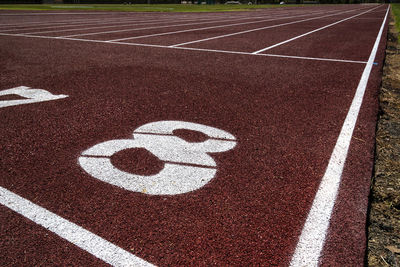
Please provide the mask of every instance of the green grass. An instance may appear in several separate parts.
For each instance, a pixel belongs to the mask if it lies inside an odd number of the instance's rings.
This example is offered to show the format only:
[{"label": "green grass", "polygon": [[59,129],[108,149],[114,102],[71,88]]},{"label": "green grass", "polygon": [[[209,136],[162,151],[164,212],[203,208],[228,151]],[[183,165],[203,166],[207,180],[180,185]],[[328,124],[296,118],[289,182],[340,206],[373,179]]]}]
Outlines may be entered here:
[{"label": "green grass", "polygon": [[391,4],[392,10],[395,17],[395,23],[397,31],[400,32],[400,4],[396,3],[398,4]]},{"label": "green grass", "polygon": [[279,5],[244,5],[246,4],[238,5],[203,5],[191,4],[193,5],[183,4],[143,5],[137,4],[133,5],[99,4],[92,5],[88,4],[63,4],[43,5],[39,4],[35,5],[21,5],[18,4],[14,5],[0,5],[0,10],[83,10],[106,11],[143,12],[210,12],[233,11],[241,11],[254,9],[283,7]]}]

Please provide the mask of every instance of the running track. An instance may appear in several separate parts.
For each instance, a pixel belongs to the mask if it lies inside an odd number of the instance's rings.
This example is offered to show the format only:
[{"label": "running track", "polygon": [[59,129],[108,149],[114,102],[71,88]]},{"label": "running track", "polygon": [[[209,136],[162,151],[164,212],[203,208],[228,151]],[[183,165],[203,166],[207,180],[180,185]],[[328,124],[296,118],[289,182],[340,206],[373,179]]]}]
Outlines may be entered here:
[{"label": "running track", "polygon": [[0,265],[63,265],[100,266],[104,264],[142,266],[228,266],[250,265],[259,266],[361,266],[364,261],[366,238],[365,229],[370,179],[372,170],[374,133],[378,109],[377,98],[383,63],[388,9],[388,5],[348,5],[344,6],[289,7],[248,12],[206,13],[120,13],[64,11],[54,12],[0,11],[0,111],[1,115],[0,188]]}]

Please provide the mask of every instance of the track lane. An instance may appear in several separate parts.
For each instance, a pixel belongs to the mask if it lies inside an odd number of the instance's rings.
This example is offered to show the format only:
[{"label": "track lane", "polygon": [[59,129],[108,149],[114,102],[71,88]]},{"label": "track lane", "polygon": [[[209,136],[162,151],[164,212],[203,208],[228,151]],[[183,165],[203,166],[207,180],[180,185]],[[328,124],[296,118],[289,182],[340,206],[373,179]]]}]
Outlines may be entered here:
[{"label": "track lane", "polygon": [[[356,229],[365,229],[365,223],[366,211],[363,207],[368,205],[369,188],[363,187],[362,184],[369,184],[373,166],[367,163],[374,160],[374,150],[376,119],[375,113],[378,108],[378,102],[379,88],[373,89],[372,84],[380,84],[382,75],[382,68],[375,65],[372,70],[365,96],[358,120],[363,122],[356,125],[349,151],[348,159],[343,172],[342,180],[337,202],[333,211],[331,222],[331,226],[324,249],[326,251],[321,260],[322,264],[335,264],[339,265],[346,264],[345,254],[350,250],[355,263],[364,264],[367,239],[367,233],[364,231],[359,231]],[[380,40],[379,48],[375,60],[377,62],[383,62],[385,57],[386,38]],[[359,160],[355,160],[355,155],[362,149],[366,156]],[[385,27],[382,36],[387,36],[387,27]],[[353,172],[354,168],[360,168],[361,172]],[[350,229],[345,233],[340,232],[342,229]],[[360,242],[365,245],[359,247]],[[369,166],[363,168],[360,166]]]},{"label": "track lane", "polygon": [[[59,66],[60,59],[65,57],[61,48],[49,60],[41,57],[52,43],[44,39],[36,42],[36,68],[30,70],[36,78],[21,77],[24,84],[49,88],[57,87],[57,93],[62,92],[70,95],[67,101],[36,106],[17,107],[17,112],[5,111],[5,120],[13,123],[13,127],[1,134],[6,137],[27,126],[27,122],[44,113],[36,124],[28,123],[29,129],[8,144],[3,167],[15,163],[12,155],[22,155],[23,168],[17,168],[13,174],[4,173],[3,177],[18,177],[16,192],[50,210],[57,208],[58,214],[90,230],[145,259],[158,264],[193,264],[288,263],[296,235],[290,234],[295,230],[300,231],[301,226],[297,222],[310,202],[318,181],[315,177],[322,175],[327,154],[331,150],[346,111],[338,107],[348,105],[351,97],[343,97],[343,93],[355,86],[355,81],[349,83],[349,74],[359,75],[363,66],[351,65],[344,71],[341,63],[302,62],[303,70],[294,81],[282,83],[282,79],[291,75],[299,67],[290,64],[290,60],[272,59],[218,55],[211,61],[199,53],[176,51],[152,50],[153,63],[149,67],[146,48],[120,47],[113,49],[106,45],[74,43],[68,44],[69,49],[80,51]],[[230,153],[216,157],[220,167],[218,177],[205,187],[187,195],[172,197],[150,197],[128,192],[102,183],[84,173],[77,164],[77,158],[83,150],[101,141],[118,138],[127,138],[138,125],[161,119],[178,119],[212,125],[233,133],[238,139],[238,147]],[[329,70],[334,77],[342,77],[341,87],[322,87],[328,81],[312,72],[316,68]],[[45,63],[53,70],[52,79],[40,74],[41,65]],[[93,55],[108,55],[119,59],[116,65]],[[167,57],[169,64],[163,67],[156,62]],[[68,70],[73,62],[80,62],[80,67]],[[246,70],[240,67],[251,62],[254,67]],[[22,42],[20,46],[31,46],[30,42]],[[291,168],[273,168],[290,164]],[[196,65],[182,64],[194,60]],[[24,142],[29,135],[33,143]],[[106,78],[108,73],[113,73],[113,79]],[[51,168],[35,168],[51,164]],[[11,187],[5,180],[1,186]],[[277,212],[284,206],[285,214]],[[276,67],[264,69],[265,64]],[[82,47],[90,47],[90,54]]]},{"label": "track lane", "polygon": [[3,266],[16,265],[20,266],[35,265],[37,266],[42,265],[84,265],[107,266],[104,262],[85,252],[73,245],[60,238],[54,234],[2,205],[0,205],[1,222],[0,231],[2,238],[0,245],[0,249],[2,256],[0,259],[0,264]]},{"label": "track lane", "polygon": [[176,46],[183,45],[179,41],[179,35],[186,37],[187,33],[192,34],[191,38],[196,38],[194,42],[199,42],[199,32],[213,35],[212,39],[222,38],[235,35],[240,35],[248,33],[262,30],[267,29],[271,27],[278,27],[283,25],[297,23],[302,21],[306,21],[315,19],[319,17],[332,16],[328,14],[332,12],[320,12],[312,14],[304,14],[292,16],[288,16],[279,18],[266,19],[263,23],[242,23],[232,24],[233,27],[226,25],[229,27],[215,27],[195,28],[191,30],[179,31],[173,31],[164,33],[156,34],[148,34],[141,36],[120,38],[116,39],[112,39],[109,41],[114,41],[135,42],[139,38],[143,38],[150,39],[155,36],[155,39],[161,40],[161,44],[164,45],[166,44],[162,42],[165,36],[170,37],[174,41]]},{"label": "track lane", "polygon": [[340,185],[347,156],[353,134],[369,80],[384,29],[390,7],[388,6],[369,57],[359,82],[353,99],[347,115],[330,158],[329,163],[322,179],[306,221],[297,245],[296,250],[291,261],[291,266],[297,266],[305,264],[312,266],[318,266],[328,230],[337,195],[340,189]]},{"label": "track lane", "polygon": [[127,19],[123,21],[106,21],[105,23],[103,19],[101,22],[91,23],[83,23],[75,24],[69,23],[68,25],[44,26],[31,28],[27,27],[20,29],[4,29],[0,30],[0,32],[5,33],[37,34],[52,33],[62,33],[72,31],[72,32],[77,31],[81,31],[95,29],[100,29],[98,30],[104,29],[120,27],[136,25],[146,24],[168,22],[175,21],[170,19],[158,20],[138,20],[133,18],[131,19]]},{"label": "track lane", "polygon": [[[348,106],[363,66],[358,64],[306,61],[239,55],[218,54],[205,58],[203,52],[124,46],[45,39],[35,39],[34,50],[29,38],[0,37],[11,56],[2,63],[10,77],[0,82],[2,89],[23,84],[71,95],[66,102],[51,102],[34,106],[21,106],[12,112],[6,112],[3,122],[13,126],[9,129],[3,129],[1,134],[11,141],[2,153],[2,177],[1,184],[70,220],[81,225],[152,262],[162,265],[175,264],[287,264],[294,249],[294,241],[302,228],[298,224],[304,217],[324,169],[327,155],[332,148],[346,112],[342,106]],[[238,138],[238,147],[229,152],[215,156],[219,165],[218,176],[207,186],[185,196],[173,197],[146,197],[104,184],[89,176],[77,166],[76,160],[81,151],[99,142],[117,138],[128,138],[136,126],[166,117],[209,124],[233,133]],[[372,106],[361,114],[356,137],[371,136],[370,116],[376,114],[376,109]],[[360,246],[355,254],[348,248],[341,252],[340,262],[345,265],[359,260]],[[372,155],[371,150],[362,146],[354,146],[353,162],[360,162],[360,155]],[[380,78],[374,75],[375,80],[367,92],[366,103],[374,101]],[[324,258],[334,260],[336,251],[328,249]],[[361,239],[348,232],[354,245]],[[75,53],[66,57],[63,51],[67,47]],[[363,166],[350,165],[350,173]],[[59,47],[48,56],[49,47]],[[52,69],[52,73],[43,72],[43,66]],[[361,223],[353,227],[355,231],[363,227]],[[370,165],[370,157],[362,162]],[[27,71],[36,75],[27,77]],[[361,209],[365,203],[361,203],[356,209]],[[345,193],[341,200],[348,198]]]},{"label": "track lane", "polygon": [[[263,22],[268,21],[279,21],[280,19],[284,19],[287,17],[266,18],[262,16],[247,18],[243,18],[227,20],[218,21],[218,20],[211,21],[212,25],[205,25],[209,23],[202,22],[198,23],[171,24],[166,26],[161,25],[157,26],[143,28],[143,32],[136,33],[138,29],[132,29],[108,31],[103,31],[79,35],[69,35],[66,37],[77,37],[90,39],[101,40],[105,40],[109,41],[114,40],[123,41],[137,38],[137,36],[155,34],[161,34],[165,35],[174,34],[181,32],[197,32],[201,30],[219,28],[232,27],[238,25],[256,25]],[[182,28],[182,26],[187,26],[185,25],[192,26]],[[289,17],[297,17],[297,15]],[[232,23],[225,23],[229,21]],[[303,15],[298,15],[299,16],[305,16]]]},{"label": "track lane", "polygon": [[302,34],[276,44],[259,50],[252,53],[257,54],[258,54],[266,51],[279,46],[283,44],[285,44],[298,39],[323,30],[328,28],[339,24],[352,19],[357,18],[371,11],[369,10],[366,11],[349,17],[347,17],[345,18],[323,26],[312,30]]},{"label": "track lane", "polygon": [[[104,29],[122,27],[120,30],[125,31],[123,27],[126,26],[139,25],[154,24],[166,22],[175,23],[189,21],[216,21],[216,17],[201,17],[197,18],[193,17],[187,18],[184,16],[175,18],[153,19],[149,19],[145,20],[141,19],[129,18],[123,20],[113,21],[104,22],[104,19],[96,23],[88,23],[71,25],[67,27],[76,27],[69,29],[57,29],[60,28],[66,27],[65,25],[53,27],[47,27],[28,29],[21,31],[20,29],[16,30],[8,30],[6,31],[2,30],[1,32],[19,33],[28,34],[45,34],[45,33],[49,36],[55,36],[68,34],[69,35],[74,34],[81,35],[85,35],[81,31],[93,30],[97,30],[99,32],[106,31]],[[242,19],[247,19],[234,16],[236,17],[229,16],[218,16],[217,20]],[[96,31],[88,31],[88,33],[92,34],[96,32]],[[98,25],[96,26],[84,26],[87,25]],[[116,24],[124,24],[122,25],[114,25]],[[76,26],[80,26],[77,29]]]},{"label": "track lane", "polygon": [[[355,18],[350,21],[342,23],[331,28],[320,31],[283,45],[271,49],[267,53],[306,56],[325,58],[351,59],[356,60],[364,60],[368,57],[374,41],[373,34],[379,31],[378,25],[382,20],[385,10],[381,9],[380,12],[375,15],[371,14],[370,15],[366,14],[360,17]],[[337,47],[336,42],[340,43],[340,48]]]},{"label": "track lane", "polygon": [[[361,13],[372,9],[365,10],[360,10],[343,14],[333,15],[323,15],[310,19],[307,18],[295,20],[286,24],[282,22],[282,25],[277,24],[277,26],[253,31],[245,31],[241,34],[234,33],[220,36],[223,38],[216,38],[212,37],[201,42],[196,42],[184,44],[184,46],[188,47],[208,49],[218,49],[218,47],[222,41],[225,43],[224,50],[239,51],[248,52],[252,53],[266,47],[271,46],[294,37],[341,20]],[[337,27],[342,23],[332,26]],[[289,54],[293,56],[297,54]]]}]

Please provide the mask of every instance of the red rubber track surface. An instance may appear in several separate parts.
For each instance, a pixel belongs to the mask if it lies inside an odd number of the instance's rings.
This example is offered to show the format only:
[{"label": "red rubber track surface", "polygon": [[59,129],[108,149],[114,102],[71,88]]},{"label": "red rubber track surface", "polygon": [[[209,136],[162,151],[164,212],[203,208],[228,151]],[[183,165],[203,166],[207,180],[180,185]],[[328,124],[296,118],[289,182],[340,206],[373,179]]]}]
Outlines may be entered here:
[{"label": "red rubber track surface", "polygon": [[[288,265],[352,100],[365,64],[245,55],[52,39],[30,38],[19,36],[0,36],[0,90],[21,86],[45,89],[54,94],[68,94],[68,98],[53,101],[1,108],[0,185],[5,188],[104,238],[143,259],[157,265],[219,265]],[[141,125],[160,120],[181,120],[212,126],[229,132],[237,138],[237,146],[230,151],[212,154],[218,166],[217,176],[203,187],[193,192],[172,196],[153,196],[128,191],[93,178],[78,165],[78,158],[84,150],[106,140],[131,138],[133,131]],[[386,40],[382,37],[353,136],[321,261],[322,265],[363,265],[365,250],[365,222],[373,158],[375,121],[378,110],[377,99]],[[103,265],[102,261],[1,205],[0,210],[0,265]],[[375,11],[277,47],[264,53],[367,61],[387,8],[382,6]],[[345,14],[248,34],[189,45],[191,47],[251,52],[358,13],[350,12]],[[134,155],[121,153],[113,163],[123,170],[136,165],[143,166],[144,173],[157,173],[163,165],[147,154]],[[95,15],[64,15],[56,20],[54,16],[2,16],[18,12],[1,12],[1,23],[48,22],[80,17],[93,19]],[[202,39],[203,34],[192,33],[158,38],[163,46],[186,40]],[[134,16],[144,19],[171,18],[178,14],[138,14]],[[109,13],[113,15],[98,14],[96,18],[123,17],[127,14]],[[307,8],[315,13],[330,7]],[[335,10],[348,10],[345,5]],[[291,13],[299,9],[288,8]],[[198,17],[202,14],[185,14]]]}]

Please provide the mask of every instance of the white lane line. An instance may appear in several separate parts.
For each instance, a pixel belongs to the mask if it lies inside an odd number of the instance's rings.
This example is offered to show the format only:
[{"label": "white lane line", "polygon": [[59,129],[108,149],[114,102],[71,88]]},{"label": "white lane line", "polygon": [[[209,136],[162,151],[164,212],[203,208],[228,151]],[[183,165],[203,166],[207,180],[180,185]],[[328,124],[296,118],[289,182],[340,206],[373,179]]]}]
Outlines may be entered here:
[{"label": "white lane line", "polygon": [[[80,24],[69,25],[72,27],[76,26],[80,26],[81,27],[80,28],[57,30],[40,31],[34,32],[26,32],[22,33],[25,34],[54,33],[70,31],[77,31],[86,30],[111,28],[120,27],[124,27],[142,25],[148,25],[160,23],[177,22],[182,22],[197,21],[195,22],[204,21],[210,21],[209,23],[215,22],[215,18],[182,18],[178,19],[174,18],[163,18],[165,19],[153,20],[136,20],[138,19],[132,20],[126,20],[118,22],[109,22],[109,21],[101,23],[91,23],[86,25],[92,24],[96,26],[92,27],[82,28],[81,26],[84,24]],[[100,25],[107,24],[119,24],[126,23],[123,25],[118,25],[102,26]],[[72,36],[91,35],[92,33],[82,34],[70,35]],[[125,29],[126,32],[133,29]],[[129,22],[131,24],[125,24]],[[67,27],[65,26],[59,26],[62,27]],[[4,30],[0,32],[5,32]],[[36,28],[39,29],[41,28]],[[24,30],[26,29],[21,29]],[[9,30],[12,31],[14,30]],[[94,33],[97,34],[99,33]]]},{"label": "white lane line", "polygon": [[[72,23],[69,24],[63,23],[63,25],[55,25],[50,23],[46,23],[45,25],[38,27],[30,28],[26,26],[24,27],[26,28],[19,29],[21,28],[16,28],[3,30],[3,29],[0,30],[1,32],[20,31],[27,31],[38,30],[53,29],[69,27],[78,27],[93,25],[101,27],[101,25],[108,24],[121,24],[131,22],[136,22],[136,20],[113,21],[104,21],[100,22],[96,22]],[[34,34],[35,32],[25,32],[25,34]],[[53,30],[51,31],[47,31],[50,32],[57,32],[57,30]],[[45,33],[45,31],[41,32],[36,32],[38,33]],[[47,26],[50,25],[52,26]],[[122,26],[124,25],[119,25]],[[73,30],[75,29],[70,29]]]},{"label": "white lane line", "polygon": [[[160,23],[177,22],[176,20],[164,19],[166,20],[152,21],[148,22],[142,21],[142,23],[138,23],[141,21],[129,21],[119,22],[124,24],[120,25],[115,25],[103,26],[99,24],[97,24],[94,26],[83,28],[82,27],[78,28],[69,29],[55,30],[40,31],[34,32],[26,32],[22,34],[33,34],[54,33],[58,33],[72,31],[94,30],[110,28],[123,27],[129,27],[140,25],[148,25]],[[179,22],[195,21],[193,20],[195,19],[189,19],[185,20],[180,20]],[[113,22],[111,23],[103,23],[106,24],[118,24]],[[81,26],[79,25],[72,25],[75,26]],[[132,30],[131,27],[130,29],[126,29],[128,30]],[[81,34],[77,34],[75,35],[79,35]]]},{"label": "white lane line", "polygon": [[[44,21],[34,21],[30,22],[18,23],[0,24],[0,28],[9,27],[31,27],[31,26],[35,27],[41,25],[45,26],[51,24],[51,25],[62,24],[75,25],[79,25],[79,23],[88,23],[105,22],[103,21],[110,22],[118,22],[126,20],[139,19],[134,17],[135,15],[131,16],[130,14],[125,16],[113,17],[94,18],[91,19],[85,18],[69,20],[59,20],[43,22]],[[162,18],[163,19],[171,19],[171,18],[179,20],[180,19],[215,19],[215,16],[203,16],[205,15],[200,16],[192,15],[188,16],[184,15],[174,16],[168,15],[156,16],[151,16],[140,17],[141,20],[145,19],[148,21],[158,20]],[[224,15],[218,16],[221,18],[239,18],[244,16],[234,16],[230,15]]]},{"label": "white lane line", "polygon": [[356,17],[360,16],[369,12],[375,9],[379,8],[379,6],[374,8],[356,15],[349,17],[327,25],[316,29],[297,36],[287,40],[270,46],[259,50],[252,53],[254,54],[258,54],[265,51],[276,47],[281,45],[295,40],[311,34],[322,30],[338,24]]},{"label": "white lane line", "polygon": [[237,35],[242,34],[268,29],[273,28],[304,22],[313,20],[342,14],[358,10],[360,9],[356,9],[354,10],[346,11],[332,14],[328,15],[325,15],[317,17],[300,20],[296,21],[269,26],[242,31],[229,34],[221,35],[213,37],[197,40],[182,43],[173,45],[171,45],[171,47],[175,47],[182,46],[195,43],[213,40]]},{"label": "white lane line", "polygon": [[[24,32],[24,34],[50,33],[53,32],[74,31],[103,28],[118,27],[128,26],[139,25],[135,23],[148,24],[154,24],[160,22],[167,22],[171,21],[170,19],[158,20],[151,20],[153,21],[144,20],[130,19],[132,20],[114,21],[105,21],[93,23],[94,22],[77,24],[58,25],[46,26],[50,24],[49,22],[45,27],[25,28],[23,29],[14,29],[0,30],[0,32],[21,31],[42,30],[49,29],[53,29],[69,27],[79,27],[81,28],[66,29],[56,30],[52,30],[33,32]],[[90,25],[97,26],[95,27],[82,28],[82,26],[88,26]],[[109,26],[109,24],[124,24],[122,25],[113,25]],[[101,26],[105,24],[108,26]],[[129,22],[131,24],[125,24]],[[195,19],[190,19],[193,20]]]},{"label": "white lane line", "polygon": [[[223,22],[227,21],[226,19],[220,20],[216,20],[206,19],[210,21],[208,21],[199,23],[200,22],[181,24],[173,24],[161,26],[157,26],[140,28],[134,28],[118,30],[108,31],[98,32],[88,33],[78,34],[63,36],[61,37],[76,37],[81,36],[98,35],[103,34],[116,33],[134,31],[143,30],[154,29],[158,29],[172,27],[190,26],[193,25],[206,24],[219,22]],[[232,21],[249,19],[251,18],[239,18],[241,19],[236,19]]]},{"label": "white lane line", "polygon": [[234,51],[224,50],[202,49],[202,48],[180,47],[176,47],[157,45],[146,44],[134,43],[112,42],[109,42],[105,41],[105,43],[118,44],[124,45],[143,46],[150,47],[163,48],[183,50],[197,51],[206,52],[220,53],[229,54],[248,55],[253,56],[260,56],[271,57],[286,58],[306,60],[324,61],[333,62],[352,63],[361,64],[365,64],[368,62],[362,61],[344,60],[340,59],[320,58],[309,57],[293,56],[288,55],[268,54],[257,54],[255,55],[251,53],[247,52]]},{"label": "white lane line", "polygon": [[290,266],[294,267],[307,266],[318,266],[319,260],[325,241],[333,209],[339,189],[342,174],[353,133],[371,71],[380,41],[385,24],[389,9],[388,7],[379,32],[369,58],[362,75],[353,100],[330,158],[328,166],[320,184],[304,226],[295,251],[291,261]]},{"label": "white lane line", "polygon": [[0,187],[0,203],[28,219],[54,233],[98,258],[111,265],[116,266],[155,266],[148,262],[134,255],[89,231],[37,205],[2,187]]},{"label": "white lane line", "polygon": [[45,36],[38,36],[18,34],[10,34],[0,33],[0,36],[4,36],[25,37],[30,38],[49,39],[53,39],[73,41],[77,41],[95,43],[122,45],[145,47],[162,48],[184,50],[211,52],[217,53],[234,54],[242,55],[259,56],[272,57],[287,58],[307,60],[311,60],[333,62],[351,63],[362,64],[366,64],[366,61],[358,61],[341,59],[319,58],[310,57],[292,56],[288,55],[268,54],[253,54],[249,52],[232,51],[224,50],[218,50],[197,48],[185,47],[175,47],[149,44],[135,43],[116,42],[97,40],[84,39],[72,38],[59,37]]},{"label": "white lane line", "polygon": [[[45,22],[39,21],[20,23],[0,24],[0,28],[13,27],[32,27],[43,25],[43,26],[61,24],[75,25],[79,25],[79,23],[85,23],[83,24],[101,22],[105,21],[110,22],[117,22],[121,21],[135,19],[128,15],[123,17],[105,17],[101,19],[95,18],[91,19],[85,18],[87,19],[62,20],[50,21]],[[172,18],[177,20],[184,19],[190,19],[194,20],[198,19],[202,20],[207,19],[215,19],[215,15],[211,16],[204,16],[206,15],[196,16],[191,14],[190,16],[185,15],[181,16],[173,17],[169,15],[149,17],[150,16],[142,17],[142,19],[147,19],[147,21],[151,21],[155,19],[170,19]],[[247,16],[230,15],[232,14],[224,15],[218,14],[218,17],[222,19],[232,19],[247,18],[251,19],[256,17],[245,15]],[[274,12],[276,13],[268,12],[270,13],[262,12],[256,12],[261,15],[260,18],[267,16],[273,17],[271,16],[283,15],[296,14],[296,13],[287,13],[289,12],[284,13],[280,12],[280,13]],[[329,12],[333,12],[336,10],[328,11]],[[298,15],[303,13],[297,13]]]},{"label": "white lane line", "polygon": [[[123,41],[135,39],[152,37],[156,36],[169,35],[173,34],[189,32],[194,31],[200,31],[204,30],[235,26],[252,24],[257,23],[273,21],[284,19],[295,18],[299,17],[310,16],[310,14],[304,14],[306,15],[301,15],[297,16],[277,18],[264,20],[249,22],[238,23],[226,25],[213,26],[200,28],[196,28],[184,30],[175,31],[162,33],[152,34],[139,36],[123,38],[110,40],[108,41],[114,42],[119,41]],[[272,27],[276,27],[279,25],[283,25],[284,24],[278,24],[278,25],[270,26],[249,30],[249,31],[253,31],[267,28]],[[178,45],[171,45],[174,46],[180,46],[180,44]],[[331,16],[329,15],[325,15],[322,17],[327,16]],[[315,18],[310,18],[313,19],[317,19]],[[237,34],[239,33],[235,33],[233,34]],[[351,11],[346,11],[349,12]],[[311,19],[306,19],[309,20]],[[243,33],[245,32],[240,32]]]},{"label": "white lane line", "polygon": [[[104,17],[100,19],[98,18],[87,19],[89,18],[74,19],[72,20],[65,20],[45,21],[46,22],[40,21],[36,21],[20,23],[0,24],[0,27],[26,27],[33,26],[54,24],[54,25],[59,24],[68,24],[89,23],[93,23],[107,21],[122,21],[126,19],[134,19],[131,17]],[[153,19],[154,18],[148,17],[145,18],[149,19]],[[159,17],[156,18],[159,19]]]},{"label": "white lane line", "polygon": [[[163,26],[147,27],[143,28],[131,29],[118,30],[110,31],[97,32],[91,33],[78,34],[63,36],[61,37],[75,37],[82,36],[95,35],[112,33],[116,33],[132,31],[144,30],[153,29],[158,29],[179,26],[177,27],[186,26],[197,25],[211,23],[219,22],[234,21],[246,20],[260,18],[265,18],[263,17],[250,17],[252,18],[245,17],[247,18],[232,19],[228,19],[216,20],[205,22],[200,23],[196,22],[197,23],[181,24],[175,24]],[[277,18],[275,19],[261,20],[253,22],[245,22],[249,24],[252,23],[257,23],[272,20],[277,20],[282,18]],[[214,27],[228,27],[232,25],[223,25],[221,26],[211,26]],[[115,39],[118,40],[125,40],[125,38],[121,38],[123,39]],[[126,39],[130,39],[133,37],[130,37]],[[210,28],[211,27],[207,27],[205,28]],[[113,41],[115,40],[111,40],[109,41]],[[307,15],[302,15],[305,16]]]},{"label": "white lane line", "polygon": [[[349,60],[341,59],[323,58],[310,57],[294,56],[287,55],[271,54],[256,54],[259,55],[264,55],[270,57],[290,58],[295,59],[300,59],[311,60],[320,61],[337,62],[348,63],[365,64],[368,62],[364,61]],[[248,53],[249,55],[253,55],[252,53]]]}]

